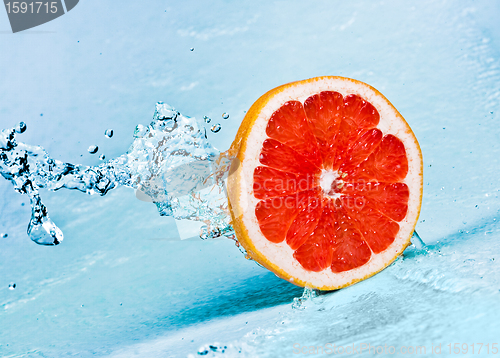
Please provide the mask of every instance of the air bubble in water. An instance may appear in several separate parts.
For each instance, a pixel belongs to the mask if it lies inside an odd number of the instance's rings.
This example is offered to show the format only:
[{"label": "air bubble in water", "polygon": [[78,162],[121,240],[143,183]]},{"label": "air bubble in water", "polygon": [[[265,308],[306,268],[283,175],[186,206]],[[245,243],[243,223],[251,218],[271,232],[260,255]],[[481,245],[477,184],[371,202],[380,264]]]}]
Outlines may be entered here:
[{"label": "air bubble in water", "polygon": [[0,233],[0,237],[3,238],[7,238],[8,236],[8,234],[6,233]]},{"label": "air bubble in water", "polygon": [[16,288],[16,284],[12,282],[9,284],[9,290],[14,290]]},{"label": "air bubble in water", "polygon": [[210,123],[211,122],[211,118],[207,116],[202,117],[204,118],[205,123]]},{"label": "air bubble in water", "polygon": [[212,132],[215,133],[219,132],[221,130],[221,126],[220,124],[216,124],[212,126],[211,129]]},{"label": "air bubble in water", "polygon": [[193,47],[189,49],[191,50],[189,51],[194,51],[194,47]]},{"label": "air bubble in water", "polygon": [[105,160],[105,155],[103,154],[101,154],[99,158],[102,162],[103,161]]},{"label": "air bubble in water", "polygon": [[227,120],[229,118],[229,114],[225,112],[222,114],[222,118],[225,120]]},{"label": "air bubble in water", "polygon": [[113,135],[114,134],[113,129],[107,129],[104,134],[106,134],[104,135],[108,138],[111,138]]},{"label": "air bubble in water", "polygon": [[15,131],[18,133],[24,133],[26,131],[27,127],[27,126],[24,122],[20,122],[15,128]]},{"label": "air bubble in water", "polygon": [[94,154],[98,152],[98,146],[94,145],[90,145],[92,146],[89,146],[88,151],[90,154]]}]

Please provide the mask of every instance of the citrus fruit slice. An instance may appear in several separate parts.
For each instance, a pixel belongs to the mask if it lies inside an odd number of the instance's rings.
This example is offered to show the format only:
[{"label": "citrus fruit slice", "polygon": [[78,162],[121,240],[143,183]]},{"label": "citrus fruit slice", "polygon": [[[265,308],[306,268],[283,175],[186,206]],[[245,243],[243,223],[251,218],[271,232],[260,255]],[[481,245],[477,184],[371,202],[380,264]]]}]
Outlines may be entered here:
[{"label": "citrus fruit slice", "polygon": [[421,151],[415,136],[402,116],[382,94],[369,85],[353,79],[326,76],[287,84],[269,91],[254,103],[243,120],[231,149],[235,156],[228,182],[228,194],[233,226],[238,240],[250,257],[281,277],[297,285],[325,290],[339,289],[369,277],[387,267],[408,246],[418,218],[422,196],[423,167]]}]

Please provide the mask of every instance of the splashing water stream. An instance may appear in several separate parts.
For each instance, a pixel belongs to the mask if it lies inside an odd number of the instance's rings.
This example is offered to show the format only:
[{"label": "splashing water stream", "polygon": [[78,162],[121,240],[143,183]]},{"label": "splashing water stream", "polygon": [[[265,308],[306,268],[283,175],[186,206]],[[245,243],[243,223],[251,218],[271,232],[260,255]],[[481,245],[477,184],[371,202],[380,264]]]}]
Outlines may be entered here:
[{"label": "splashing water stream", "polygon": [[50,218],[46,207],[40,198],[39,189],[43,188],[55,191],[64,188],[104,196],[112,189],[122,185],[136,189],[137,199],[154,202],[161,216],[172,216],[178,220],[186,219],[204,222],[200,235],[202,239],[219,237],[224,235],[234,239],[227,203],[224,181],[229,170],[231,159],[227,152],[221,154],[208,141],[204,127],[199,125],[196,119],[184,116],[167,104],[158,101],[152,122],[148,126],[137,125],[134,134],[134,140],[127,153],[94,167],[65,163],[54,159],[41,147],[26,144],[17,140],[17,135],[26,131],[26,124],[22,122],[14,128],[1,130],[0,135],[0,174],[12,183],[16,191],[29,197],[32,211],[27,231],[32,241],[44,245],[58,245],[63,239],[63,233]]}]

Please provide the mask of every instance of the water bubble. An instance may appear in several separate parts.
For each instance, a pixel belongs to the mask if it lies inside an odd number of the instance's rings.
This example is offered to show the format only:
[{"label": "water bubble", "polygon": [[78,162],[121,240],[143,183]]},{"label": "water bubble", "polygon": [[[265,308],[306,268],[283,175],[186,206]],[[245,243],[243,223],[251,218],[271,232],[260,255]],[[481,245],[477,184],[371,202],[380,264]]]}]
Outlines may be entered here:
[{"label": "water bubble", "polygon": [[215,133],[219,132],[221,130],[221,126],[220,124],[216,124],[212,126],[211,129],[212,132]]},{"label": "water bubble", "polygon": [[16,284],[13,282],[12,281],[9,285],[9,290],[14,290],[16,288]]},{"label": "water bubble", "polygon": [[105,155],[103,154],[101,154],[99,158],[102,162],[103,161],[105,160]]},{"label": "water bubble", "polygon": [[191,50],[189,51],[194,51],[194,47],[193,47],[189,49]]},{"label": "water bubble", "polygon": [[112,137],[114,133],[113,129],[107,129],[104,134],[106,134],[104,135],[108,138],[111,138]]},{"label": "water bubble", "polygon": [[94,154],[98,152],[98,146],[94,145],[90,145],[92,146],[89,146],[88,151],[90,154]]},{"label": "water bubble", "polygon": [[204,118],[205,123],[210,123],[211,122],[211,118],[207,116],[202,117]]},{"label": "water bubble", "polygon": [[27,127],[28,126],[24,123],[26,122],[21,122],[16,126],[15,131],[18,133],[24,133],[26,131]]},{"label": "water bubble", "polygon": [[7,238],[8,236],[8,234],[6,233],[0,233],[0,237],[3,238]]},{"label": "water bubble", "polygon": [[198,350],[197,354],[200,355],[208,355],[209,351],[208,349],[204,347],[200,347]]},{"label": "water bubble", "polygon": [[222,114],[222,118],[225,120],[227,120],[229,118],[229,114],[225,112]]}]

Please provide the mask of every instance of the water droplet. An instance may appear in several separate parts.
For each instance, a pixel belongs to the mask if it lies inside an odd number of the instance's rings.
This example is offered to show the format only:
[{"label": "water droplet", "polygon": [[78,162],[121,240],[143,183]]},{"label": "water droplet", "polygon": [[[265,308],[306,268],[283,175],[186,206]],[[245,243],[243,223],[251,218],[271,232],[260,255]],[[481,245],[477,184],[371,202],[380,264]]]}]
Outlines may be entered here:
[{"label": "water droplet", "polygon": [[7,238],[8,236],[8,234],[6,233],[0,233],[0,237],[3,238]]},{"label": "water droplet", "polygon": [[202,117],[204,118],[205,123],[210,123],[211,122],[211,118],[207,116]]},{"label": "water droplet", "polygon": [[193,47],[189,49],[191,50],[189,51],[194,51],[194,47]]},{"label": "water droplet", "polygon": [[107,129],[104,134],[106,134],[104,135],[108,138],[111,138],[112,137],[114,133],[113,129]]},{"label": "water droplet", "polygon": [[229,114],[225,112],[222,114],[222,118],[225,120],[227,120],[229,118]]},{"label": "water droplet", "polygon": [[21,122],[16,126],[15,131],[18,133],[24,133],[26,131],[27,127],[27,126],[24,122]]},{"label": "water droplet", "polygon": [[215,133],[219,132],[221,130],[221,126],[220,124],[216,124],[212,126],[211,129],[212,132]]},{"label": "water droplet", "polygon": [[88,151],[90,154],[94,154],[98,152],[98,146],[94,145],[90,145],[92,146],[89,146]]},{"label": "water droplet", "polygon": [[204,347],[200,347],[198,350],[197,354],[200,355],[208,355],[209,351]]},{"label": "water droplet", "polygon": [[105,160],[105,155],[103,154],[101,154],[99,158],[102,162],[103,161]]},{"label": "water droplet", "polygon": [[16,284],[13,282],[12,281],[9,285],[9,290],[14,290],[16,288]]}]

